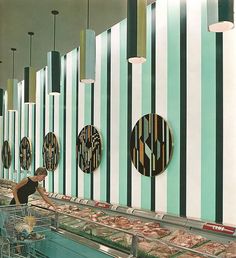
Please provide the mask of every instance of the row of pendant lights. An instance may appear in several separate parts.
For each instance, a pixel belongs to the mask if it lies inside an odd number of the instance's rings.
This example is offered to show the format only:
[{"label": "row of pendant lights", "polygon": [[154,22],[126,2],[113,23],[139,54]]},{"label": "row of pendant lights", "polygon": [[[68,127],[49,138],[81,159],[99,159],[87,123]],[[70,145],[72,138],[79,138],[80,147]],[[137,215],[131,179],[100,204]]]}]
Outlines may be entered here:
[{"label": "row of pendant lights", "polygon": [[[133,64],[146,62],[146,10],[147,0],[127,0],[127,60]],[[89,22],[90,19],[89,0],[87,0],[87,24],[86,29],[80,32],[80,82],[87,84],[95,83],[96,44],[95,35],[95,31],[91,30]],[[223,32],[232,29],[234,26],[234,18],[233,14],[234,6],[234,0],[207,0],[207,4],[208,30],[211,32]],[[61,57],[59,52],[55,50],[56,20],[56,16],[60,13],[54,9],[52,12],[54,19],[54,41],[53,43],[54,47],[52,51],[48,52],[47,56],[48,76],[48,94],[53,95],[60,94]],[[25,67],[24,72],[24,82],[25,86],[24,95],[24,102],[27,104],[36,102],[36,70],[31,65],[32,38],[34,34],[32,31],[27,34],[30,36],[29,67]],[[13,70],[12,79],[9,79],[7,83],[8,103],[8,111],[17,111],[17,85],[18,81],[14,78],[14,54],[16,50],[15,48],[11,48],[13,55]],[[3,104],[3,90],[0,88],[0,100]],[[2,105],[0,105],[0,115],[2,115]]]}]

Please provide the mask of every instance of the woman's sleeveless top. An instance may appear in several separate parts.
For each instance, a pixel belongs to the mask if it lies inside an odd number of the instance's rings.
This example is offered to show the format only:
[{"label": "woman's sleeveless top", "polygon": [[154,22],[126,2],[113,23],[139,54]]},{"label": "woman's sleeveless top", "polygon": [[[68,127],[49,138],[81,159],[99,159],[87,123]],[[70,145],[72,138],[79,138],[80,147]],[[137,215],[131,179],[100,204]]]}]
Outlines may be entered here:
[{"label": "woman's sleeveless top", "polygon": [[[28,177],[27,176],[28,180],[28,181],[25,185],[18,189],[17,193],[19,201],[21,204],[26,203],[28,203],[28,196],[34,193],[35,193],[36,189],[38,186],[38,181],[35,182],[33,181]],[[15,204],[15,199],[13,198],[10,203],[11,204]]]}]

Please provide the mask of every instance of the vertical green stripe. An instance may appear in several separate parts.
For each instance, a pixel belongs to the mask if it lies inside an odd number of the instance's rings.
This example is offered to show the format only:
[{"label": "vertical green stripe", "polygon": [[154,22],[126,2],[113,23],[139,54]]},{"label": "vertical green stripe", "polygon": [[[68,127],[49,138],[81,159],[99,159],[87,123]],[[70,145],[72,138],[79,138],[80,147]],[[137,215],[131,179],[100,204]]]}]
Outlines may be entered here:
[{"label": "vertical green stripe", "polygon": [[[48,95],[48,106],[49,114],[48,113],[49,125],[49,129],[47,133],[53,131],[53,100],[54,96],[53,95],[49,95],[48,94],[48,90],[44,93],[47,95]],[[49,192],[52,192],[53,190],[53,175],[54,171],[49,171],[48,176],[48,188]],[[45,116],[45,119],[47,119],[47,116]]]},{"label": "vertical green stripe", "polygon": [[186,16],[186,0],[181,0],[180,11],[180,216],[186,216],[186,159],[187,137],[187,125],[186,121],[187,117],[187,40],[186,35],[187,31]]},{"label": "vertical green stripe", "polygon": [[32,124],[32,133],[31,137],[32,149],[32,154],[31,169],[31,175],[34,175],[35,167],[35,113],[36,107],[34,104],[32,107],[32,118],[31,116]]},{"label": "vertical green stripe", "polygon": [[71,194],[72,196],[76,196],[76,187],[77,183],[76,178],[76,144],[77,132],[76,127],[77,129],[76,122],[77,122],[76,115],[76,108],[77,88],[77,69],[78,71],[77,62],[77,49],[74,49],[72,52],[72,98],[71,102],[72,108],[72,125],[71,134],[72,140],[71,159],[71,163],[72,161],[71,168]]},{"label": "vertical green stripe", "polygon": [[168,82],[167,97],[168,103],[167,105],[168,121],[173,129],[174,150],[172,159],[168,167],[167,184],[167,211],[171,213],[179,215],[180,201],[180,141],[179,143],[180,135],[180,2],[168,0],[168,29],[167,27],[168,33]]},{"label": "vertical green stripe", "polygon": [[120,38],[119,36],[120,44],[120,95],[120,113],[119,120],[120,118],[119,129],[119,148],[120,146],[119,155],[119,192],[119,202],[122,206],[127,204],[127,168],[126,161],[129,154],[127,151],[128,147],[127,136],[127,109],[128,109],[127,105],[128,101],[127,90],[127,71],[126,48],[126,26],[127,28],[126,19],[120,23]]},{"label": "vertical green stripe", "polygon": [[[24,103],[23,101],[23,105],[24,119],[24,136],[22,136],[22,139],[25,135],[25,137],[29,137],[29,105],[25,104]],[[24,170],[23,171],[23,178],[26,177],[27,177],[27,173],[30,171]]]},{"label": "vertical green stripe", "polygon": [[106,197],[107,191],[106,187],[107,177],[107,147],[106,149],[107,143],[106,136],[107,130],[107,126],[106,122],[107,116],[107,67],[107,32],[105,32],[101,34],[101,43],[102,41],[101,48],[101,100],[101,109],[100,114],[101,114],[100,118],[101,134],[103,141],[103,147],[102,145],[103,150],[102,154],[103,158],[101,159],[100,170],[100,199],[104,201],[106,201]]},{"label": "vertical green stripe", "polygon": [[13,175],[15,167],[15,132],[14,128],[15,122],[15,112],[10,112],[11,120],[11,132],[9,132],[10,137],[9,139],[11,151],[12,156],[10,169],[9,170],[9,179],[13,180]]},{"label": "vertical green stripe", "polygon": [[[151,98],[152,100],[151,94],[152,90],[151,85],[151,6],[150,4],[147,8],[147,34],[146,38],[147,44],[146,43],[147,49],[147,58],[146,62],[142,65],[142,116],[151,112]],[[142,175],[141,180],[141,208],[146,209],[151,209],[151,178],[146,176]],[[135,123],[137,122],[136,120]]]},{"label": "vertical green stripe", "polygon": [[215,33],[209,33],[207,30],[207,25],[206,21],[207,13],[206,3],[204,0],[202,3],[202,15],[201,19],[202,23],[201,28],[202,50],[201,54],[202,62],[201,72],[202,76],[201,97],[201,115],[202,113],[201,122],[202,127],[201,132],[201,175],[201,215],[202,219],[215,221],[215,197],[216,185],[215,187],[216,177],[215,173],[216,169],[216,131],[215,127],[216,123],[216,76],[216,58]]},{"label": "vertical green stripe", "polygon": [[223,217],[223,33],[217,33],[216,36],[216,223],[222,223]]},{"label": "vertical green stripe", "polygon": [[39,140],[40,145],[39,151],[41,155],[40,156],[40,166],[43,166],[42,148],[43,147],[44,129],[44,122],[43,124],[44,118],[44,85],[44,70],[43,68],[40,72],[40,86],[39,84],[40,90],[40,123],[40,135],[36,136],[39,137],[40,137],[40,142]]},{"label": "vertical green stripe", "polygon": [[[84,92],[84,100],[85,98],[84,105],[84,125],[90,125],[91,123],[91,84],[85,84],[81,86],[84,87],[85,87]],[[91,174],[84,173],[84,197],[90,199],[91,187]]]},{"label": "vertical green stripe", "polygon": [[[18,87],[18,122],[17,127],[18,133],[17,146],[20,146],[21,136],[21,117],[22,103],[21,98],[22,100],[22,83],[20,83]],[[17,174],[16,181],[19,182],[21,177],[20,171],[21,172],[20,160],[18,156],[18,163],[16,167],[17,171]]]},{"label": "vertical green stripe", "polygon": [[61,93],[59,99],[59,132],[60,152],[60,159],[58,167],[58,171],[59,175],[58,174],[59,180],[59,185],[58,189],[59,193],[63,194],[64,190],[64,172],[65,174],[64,165],[64,147],[65,149],[64,140],[64,95],[65,93],[64,88],[65,68],[65,61],[64,57],[65,56],[61,57]]}]

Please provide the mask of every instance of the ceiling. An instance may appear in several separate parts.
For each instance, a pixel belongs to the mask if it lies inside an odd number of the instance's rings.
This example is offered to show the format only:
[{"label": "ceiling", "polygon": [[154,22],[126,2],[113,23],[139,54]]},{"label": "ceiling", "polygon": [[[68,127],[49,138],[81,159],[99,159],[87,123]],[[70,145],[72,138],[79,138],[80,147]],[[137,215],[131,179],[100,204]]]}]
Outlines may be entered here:
[{"label": "ceiling", "polygon": [[[52,10],[58,10],[59,14],[56,19],[56,49],[62,55],[79,46],[79,32],[86,27],[87,0],[0,0],[0,62],[0,88],[6,88],[6,83],[8,78],[12,78],[12,53],[11,48],[16,48],[15,59],[15,76],[20,82],[23,78],[23,73],[24,67],[29,66],[29,39],[28,32],[34,32],[32,51],[32,66],[38,70],[42,68],[46,65],[46,54],[53,49],[53,16],[51,13]],[[126,4],[127,0],[90,0],[90,27],[98,34],[106,30],[126,17]],[[148,4],[156,0],[147,0]]]}]

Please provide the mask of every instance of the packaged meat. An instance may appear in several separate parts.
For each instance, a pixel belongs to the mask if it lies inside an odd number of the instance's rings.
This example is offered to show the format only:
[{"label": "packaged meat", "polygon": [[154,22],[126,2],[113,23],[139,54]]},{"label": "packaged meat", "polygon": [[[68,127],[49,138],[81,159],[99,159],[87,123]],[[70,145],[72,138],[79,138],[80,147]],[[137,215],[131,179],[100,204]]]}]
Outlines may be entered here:
[{"label": "packaged meat", "polygon": [[208,242],[200,246],[195,249],[196,250],[200,252],[208,254],[217,255],[222,252],[225,251],[226,247],[226,245],[216,242],[212,241]]},{"label": "packaged meat", "polygon": [[222,257],[227,258],[236,258],[236,242],[231,242],[228,246],[225,251],[222,255]]}]

